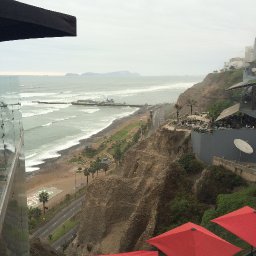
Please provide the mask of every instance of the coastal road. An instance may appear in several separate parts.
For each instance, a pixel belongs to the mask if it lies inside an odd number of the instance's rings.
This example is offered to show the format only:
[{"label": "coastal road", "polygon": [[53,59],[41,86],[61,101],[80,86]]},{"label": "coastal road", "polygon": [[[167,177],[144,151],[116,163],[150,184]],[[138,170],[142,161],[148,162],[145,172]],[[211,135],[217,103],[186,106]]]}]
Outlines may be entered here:
[{"label": "coastal road", "polygon": [[84,196],[82,196],[69,204],[69,205],[56,214],[52,219],[43,226],[33,233],[30,238],[34,238],[37,237],[43,239],[48,238],[48,237],[56,228],[75,215],[81,210],[82,203],[84,199]]},{"label": "coastal road", "polygon": [[152,126],[150,131],[149,134],[150,135],[156,131],[165,121],[165,111],[163,106],[160,106],[153,109],[153,115]]},{"label": "coastal road", "polygon": [[78,230],[78,225],[77,225],[58,240],[54,242],[51,246],[56,250],[61,251],[63,250],[63,245],[64,245],[73,239],[74,239]]}]

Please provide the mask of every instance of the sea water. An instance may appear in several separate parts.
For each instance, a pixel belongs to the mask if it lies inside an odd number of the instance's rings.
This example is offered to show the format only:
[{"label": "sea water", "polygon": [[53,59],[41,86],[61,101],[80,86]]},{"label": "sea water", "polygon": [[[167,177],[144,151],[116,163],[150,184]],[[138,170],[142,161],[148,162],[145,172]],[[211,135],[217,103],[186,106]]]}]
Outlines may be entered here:
[{"label": "sea water", "polygon": [[[45,160],[60,156],[60,151],[78,144],[81,139],[87,138],[107,127],[115,120],[130,115],[135,112],[138,108],[126,107],[93,107],[71,105],[70,102],[80,100],[89,99],[99,101],[113,98],[116,103],[145,104],[172,103],[176,101],[179,95],[189,87],[202,79],[198,77],[93,77],[85,77],[79,76],[71,77],[65,76],[61,77],[39,76],[23,76],[18,77],[25,138],[26,171],[31,172],[39,169],[38,165],[44,163]],[[39,104],[35,101],[60,102],[65,102],[69,104]],[[4,78],[8,87],[8,83],[13,80]],[[7,93],[10,97],[13,93],[8,91]]]}]

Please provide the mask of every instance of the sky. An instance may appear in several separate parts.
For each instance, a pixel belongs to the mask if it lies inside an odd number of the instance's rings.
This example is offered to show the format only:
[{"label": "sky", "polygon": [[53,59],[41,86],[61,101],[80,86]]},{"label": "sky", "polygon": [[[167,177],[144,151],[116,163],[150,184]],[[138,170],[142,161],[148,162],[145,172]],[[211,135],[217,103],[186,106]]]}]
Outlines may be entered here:
[{"label": "sky", "polygon": [[122,70],[127,70],[145,75],[203,75],[223,67],[224,62],[233,57],[244,57],[244,46],[253,45],[256,36],[255,13],[256,4],[255,0],[166,0],[48,0],[20,0],[21,2],[77,16],[78,37],[24,40],[0,43],[1,60],[0,65],[0,74],[63,74],[69,72],[77,73],[92,72],[108,72]]}]

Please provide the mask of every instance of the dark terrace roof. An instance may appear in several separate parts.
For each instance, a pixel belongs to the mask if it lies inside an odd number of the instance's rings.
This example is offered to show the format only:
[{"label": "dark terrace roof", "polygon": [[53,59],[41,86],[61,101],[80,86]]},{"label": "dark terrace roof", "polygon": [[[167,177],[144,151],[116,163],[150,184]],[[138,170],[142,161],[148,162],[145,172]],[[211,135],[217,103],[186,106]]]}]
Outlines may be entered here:
[{"label": "dark terrace roof", "polygon": [[241,82],[236,84],[232,86],[225,90],[227,90],[237,89],[245,87],[254,86],[256,85],[256,79],[252,79],[254,80],[245,81],[247,82]]},{"label": "dark terrace roof", "polygon": [[240,112],[241,113],[245,114],[254,118],[256,118],[256,111],[254,110],[246,109],[242,108],[240,103],[238,103],[228,108],[224,109],[215,121],[217,121],[216,122],[229,117],[236,114]]},{"label": "dark terrace roof", "polygon": [[72,16],[43,9],[11,0],[0,0],[0,41],[6,41],[24,39],[36,38],[53,37],[76,36],[76,18]]}]

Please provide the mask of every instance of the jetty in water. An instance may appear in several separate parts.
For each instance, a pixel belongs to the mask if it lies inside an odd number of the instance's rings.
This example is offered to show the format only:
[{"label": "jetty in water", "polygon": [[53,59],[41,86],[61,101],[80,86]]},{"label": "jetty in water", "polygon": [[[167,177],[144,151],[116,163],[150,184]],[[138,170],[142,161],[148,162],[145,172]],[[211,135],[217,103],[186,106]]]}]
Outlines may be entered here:
[{"label": "jetty in water", "polygon": [[49,101],[51,102],[45,101],[33,101],[34,103],[43,104],[69,104],[81,106],[92,106],[109,107],[132,107],[141,108],[146,106],[147,107],[150,105],[146,104],[142,105],[138,104],[134,104],[120,103],[116,103],[112,100],[103,101],[101,102],[90,100],[76,100],[78,101],[70,102],[55,102]]}]

